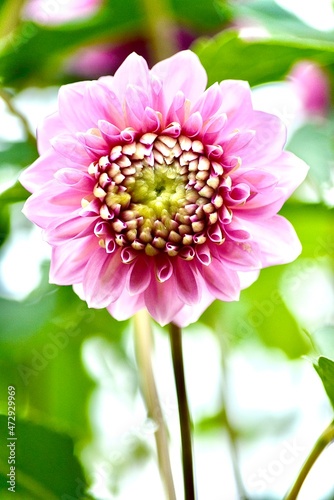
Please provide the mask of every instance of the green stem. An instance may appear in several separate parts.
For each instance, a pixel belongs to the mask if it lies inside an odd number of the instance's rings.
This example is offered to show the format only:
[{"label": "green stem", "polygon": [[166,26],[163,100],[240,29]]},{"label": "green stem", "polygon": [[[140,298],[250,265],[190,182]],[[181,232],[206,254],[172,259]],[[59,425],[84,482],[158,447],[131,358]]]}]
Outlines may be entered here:
[{"label": "green stem", "polygon": [[175,492],[169,455],[168,442],[168,434],[155,382],[151,357],[153,348],[153,344],[150,318],[146,310],[141,310],[134,316],[134,334],[136,355],[141,381],[142,392],[145,400],[149,418],[151,418],[157,425],[155,436],[160,474],[165,490],[167,500],[176,500]]},{"label": "green stem", "polygon": [[[224,416],[224,422],[228,438],[232,464],[235,482],[238,493],[238,498],[241,500],[247,500],[247,496],[242,477],[239,465],[239,461],[237,441],[237,433],[229,417],[229,410],[228,389],[229,385],[227,365],[226,360],[228,352],[228,341],[221,340],[220,345],[221,349],[222,369],[222,375],[223,379],[222,383],[224,386],[221,391],[221,397]],[[216,331],[218,331],[217,327]]]},{"label": "green stem", "polygon": [[176,27],[174,22],[171,8],[168,0],[141,0],[142,5],[145,15],[145,31],[149,36],[149,50],[151,50],[151,56],[154,61],[157,62],[170,56],[177,52],[178,49],[176,41]]},{"label": "green stem", "polygon": [[305,479],[310,471],[315,462],[320,455],[329,444],[334,441],[334,420],[325,430],[318,439],[313,448],[310,454],[303,465],[295,482],[292,487],[286,495],[284,500],[295,500],[297,497],[303,484]]},{"label": "green stem", "polygon": [[28,122],[25,116],[16,108],[12,102],[11,96],[10,95],[5,89],[1,88],[0,89],[0,98],[2,98],[6,104],[10,112],[19,119],[23,127],[29,141],[30,142],[34,145],[36,144],[36,140],[30,129],[29,123]]},{"label": "green stem", "polygon": [[190,416],[187,398],[184,371],[182,343],[182,333],[180,328],[173,324],[170,324],[170,339],[172,356],[179,411],[179,416],[181,435],[183,472],[185,500],[192,500],[196,499],[195,490],[192,449],[191,426]]},{"label": "green stem", "polygon": [[0,12],[0,38],[6,37],[12,33],[18,26],[21,21],[22,8],[23,8],[25,0],[7,0],[3,5]]}]

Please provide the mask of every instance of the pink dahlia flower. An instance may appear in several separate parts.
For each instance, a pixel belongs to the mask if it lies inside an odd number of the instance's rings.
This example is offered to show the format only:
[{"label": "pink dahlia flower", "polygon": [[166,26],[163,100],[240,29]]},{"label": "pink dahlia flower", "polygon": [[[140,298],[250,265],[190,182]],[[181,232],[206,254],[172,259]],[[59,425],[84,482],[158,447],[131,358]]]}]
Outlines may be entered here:
[{"label": "pink dahlia flower", "polygon": [[50,281],[60,285],[79,285],[83,297],[91,308],[107,308],[116,319],[128,318],[144,306],[161,325],[172,321],[183,327],[197,318],[215,298],[225,301],[237,300],[241,289],[255,280],[261,267],[291,262],[300,253],[300,243],[290,223],[276,212],[305,177],[307,168],[303,162],[283,149],[286,138],[285,128],[276,116],[253,110],[249,85],[241,81],[224,81],[205,90],[207,76],[196,55],[189,51],[183,51],[149,69],[144,59],[134,54],[129,56],[114,75],[61,87],[59,94],[59,111],[45,119],[38,133],[40,158],[22,174],[21,183],[34,194],[27,200],[24,211],[28,218],[44,229],[45,238],[52,247]]},{"label": "pink dahlia flower", "polygon": [[94,14],[101,5],[103,0],[28,0],[24,6],[23,15],[25,18],[40,24],[49,25],[58,25],[66,22],[88,17]]},{"label": "pink dahlia flower", "polygon": [[312,116],[316,115],[325,117],[328,114],[330,106],[330,86],[328,77],[321,67],[311,61],[301,61],[294,65],[288,77],[291,82],[296,94],[300,96],[305,114]]}]

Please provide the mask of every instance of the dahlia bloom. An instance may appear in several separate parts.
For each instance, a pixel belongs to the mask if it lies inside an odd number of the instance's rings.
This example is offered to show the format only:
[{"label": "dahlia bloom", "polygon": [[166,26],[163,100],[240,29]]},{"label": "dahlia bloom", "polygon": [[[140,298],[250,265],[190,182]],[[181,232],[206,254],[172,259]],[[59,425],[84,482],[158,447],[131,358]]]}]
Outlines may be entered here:
[{"label": "dahlia bloom", "polygon": [[225,301],[238,300],[240,290],[254,281],[262,267],[291,262],[300,253],[300,243],[291,224],[277,213],[284,202],[304,179],[307,171],[306,165],[292,154],[283,151],[286,138],[285,127],[276,116],[254,110],[248,83],[241,81],[224,81],[205,90],[207,76],[196,55],[189,51],[183,51],[149,69],[144,59],[135,54],[129,56],[114,75],[61,87],[59,94],[59,110],[45,120],[38,132],[39,159],[22,174],[21,183],[34,194],[25,203],[24,214],[43,229],[45,238],[52,247],[50,281],[60,285],[74,284],[90,307],[107,309],[117,319],[127,319],[144,306],[161,325],[171,321],[183,327],[196,319],[215,298]]},{"label": "dahlia bloom", "polygon": [[88,17],[94,14],[102,4],[102,0],[28,0],[24,6],[23,13],[24,18],[40,24],[49,25],[57,25],[82,18]]},{"label": "dahlia bloom", "polygon": [[302,106],[305,113],[311,117],[315,115],[324,117],[328,114],[330,106],[330,87],[329,80],[327,76],[320,66],[311,61],[298,61],[292,68],[287,78],[291,81],[293,87],[297,95],[299,95],[302,102]]}]

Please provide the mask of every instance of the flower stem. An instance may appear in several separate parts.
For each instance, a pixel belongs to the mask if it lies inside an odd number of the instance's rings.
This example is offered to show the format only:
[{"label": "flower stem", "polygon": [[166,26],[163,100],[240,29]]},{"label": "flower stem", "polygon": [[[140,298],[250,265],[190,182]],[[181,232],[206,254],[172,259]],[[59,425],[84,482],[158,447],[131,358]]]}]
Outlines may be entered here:
[{"label": "flower stem", "polygon": [[176,53],[178,49],[176,39],[176,27],[173,19],[172,10],[169,4],[169,0],[155,0],[153,3],[152,0],[141,0],[142,7],[145,13],[145,34],[148,34],[150,39],[149,50],[151,50],[151,56],[155,62],[162,60]]},{"label": "flower stem", "polygon": [[295,482],[292,487],[286,495],[284,500],[295,500],[299,493],[304,481],[311,469],[317,459],[324,450],[334,439],[334,420],[325,430],[318,439],[313,448],[310,454],[303,465],[297,478]]},{"label": "flower stem", "polygon": [[155,436],[160,474],[164,487],[167,500],[176,500],[175,490],[173,480],[169,455],[167,429],[157,391],[153,370],[151,357],[153,348],[153,344],[150,318],[146,310],[141,310],[134,316],[134,333],[136,357],[140,374],[142,391],[145,401],[149,417],[157,424],[157,428]]},{"label": "flower stem", "polygon": [[29,123],[28,122],[26,118],[14,105],[12,101],[12,99],[10,95],[5,89],[1,88],[0,89],[0,96],[6,104],[10,112],[19,119],[30,143],[34,144],[35,145],[36,144],[36,140],[30,129]]},{"label": "flower stem", "polygon": [[195,488],[193,466],[193,464],[191,430],[191,424],[187,398],[184,371],[183,355],[182,346],[182,333],[180,328],[173,324],[170,324],[170,339],[174,372],[178,402],[182,449],[182,456],[185,500],[195,500]]}]

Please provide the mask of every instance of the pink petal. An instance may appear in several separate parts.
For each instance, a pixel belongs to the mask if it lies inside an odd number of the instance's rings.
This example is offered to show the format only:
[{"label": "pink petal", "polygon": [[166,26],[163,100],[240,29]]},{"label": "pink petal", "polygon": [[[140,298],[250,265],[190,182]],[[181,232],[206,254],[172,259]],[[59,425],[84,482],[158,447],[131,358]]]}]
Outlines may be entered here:
[{"label": "pink petal", "polygon": [[244,127],[249,128],[249,116],[253,111],[250,87],[249,86],[248,82],[235,80],[226,80],[220,83],[220,87],[223,98],[220,111],[226,113],[228,120],[226,129],[227,133],[233,132],[236,129],[240,129]]},{"label": "pink petal", "polygon": [[291,153],[284,151],[278,158],[266,166],[266,171],[273,175],[275,175],[278,180],[277,186],[284,191],[284,201],[288,198],[303,181],[306,177],[309,169],[308,165],[302,160]]},{"label": "pink petal", "polygon": [[109,312],[116,320],[121,321],[131,318],[135,313],[145,307],[145,303],[143,294],[140,294],[132,296],[129,293],[125,287],[118,299],[107,306],[107,309]]},{"label": "pink petal", "polygon": [[297,258],[301,251],[301,245],[296,233],[291,223],[281,216],[277,215],[267,220],[248,221],[248,227],[253,239],[257,242],[261,256],[262,266],[267,267],[272,265],[283,264],[291,262]]},{"label": "pink petal", "polygon": [[224,138],[221,143],[226,154],[242,154],[245,152],[240,153],[240,150],[242,150],[248,146],[249,150],[249,145],[254,139],[258,132],[257,130],[247,130],[243,131],[239,131],[232,134],[228,137]]},{"label": "pink petal", "polygon": [[186,98],[193,102],[197,100],[205,89],[207,82],[207,75],[197,56],[192,51],[181,51],[171,57],[156,64],[151,70],[153,74],[160,78],[163,82],[163,89],[166,106],[169,108],[177,92],[181,90],[184,94]]},{"label": "pink petal", "polygon": [[95,182],[91,176],[87,173],[77,169],[71,168],[62,168],[55,172],[54,176],[57,181],[62,184],[66,186],[70,186],[72,189],[80,191],[82,197],[91,193],[93,190]]},{"label": "pink petal", "polygon": [[212,261],[212,258],[210,249],[209,245],[205,244],[201,244],[203,245],[197,245],[196,248],[196,255],[198,259],[201,263],[202,264],[206,266],[210,265]]},{"label": "pink petal", "polygon": [[149,100],[140,87],[136,87],[133,85],[128,85],[125,92],[126,121],[126,126],[132,127],[138,131],[142,130],[143,120],[143,116],[146,108],[149,104]]},{"label": "pink petal", "polygon": [[265,191],[272,192],[275,187],[278,183],[278,178],[272,173],[257,169],[253,169],[255,170],[244,171],[239,176],[237,171],[233,177],[233,184],[237,184],[242,183],[248,184],[252,192],[260,192],[264,193]]},{"label": "pink petal", "polygon": [[180,311],[175,315],[173,319],[173,323],[174,323],[180,327],[185,327],[192,323],[197,321],[210,304],[214,301],[215,297],[203,286],[201,301],[197,304],[192,306],[184,305]]},{"label": "pink petal", "polygon": [[89,132],[78,132],[75,136],[79,141],[85,148],[89,155],[96,157],[103,156],[109,153],[110,148],[102,136],[99,136]]},{"label": "pink petal", "polygon": [[207,121],[203,127],[202,133],[203,141],[209,144],[214,144],[218,142],[218,138],[223,134],[224,130],[227,120],[227,116],[224,112],[219,114],[215,115],[209,119]]},{"label": "pink petal", "polygon": [[87,82],[84,95],[83,105],[87,115],[91,118],[91,122],[95,124],[91,127],[96,127],[99,120],[108,120],[120,128],[124,128],[124,120],[121,105],[113,92],[104,85],[103,82],[95,81]]},{"label": "pink petal", "polygon": [[58,110],[44,119],[42,123],[37,130],[37,136],[38,150],[40,154],[46,153],[49,149],[51,145],[51,139],[56,135],[68,132],[65,125],[59,116]]},{"label": "pink petal", "polygon": [[202,273],[209,291],[215,298],[225,301],[239,300],[240,290],[240,281],[237,272],[230,269],[225,265],[216,259],[213,259],[211,266],[203,267]]},{"label": "pink petal", "polygon": [[286,141],[286,126],[277,116],[259,111],[255,111],[249,118],[248,127],[255,131],[255,134],[251,142],[242,151],[242,156],[244,164],[248,166],[253,165],[255,169],[265,164],[274,160],[281,154]]},{"label": "pink petal", "polygon": [[64,190],[64,186],[60,185],[55,181],[50,181],[44,185],[41,189],[37,191],[31,196],[27,200],[22,211],[31,221],[41,227],[45,227],[57,217],[70,213],[80,207],[82,196],[77,192],[70,189]]},{"label": "pink petal", "polygon": [[144,58],[133,52],[133,53],[128,56],[116,72],[112,81],[112,86],[122,103],[128,85],[134,85],[139,87],[149,96],[151,92],[149,68],[148,68],[147,63]]},{"label": "pink petal", "polygon": [[187,136],[192,138],[193,137],[197,136],[200,132],[202,128],[203,122],[202,118],[199,112],[197,112],[190,115],[190,116],[185,123],[183,127],[183,131]]},{"label": "pink petal", "polygon": [[156,277],[158,281],[162,283],[166,281],[172,276],[173,272],[173,266],[172,262],[170,258],[162,254],[161,255],[157,255],[155,259],[156,273]]},{"label": "pink petal", "polygon": [[194,268],[193,262],[185,261],[177,257],[174,267],[174,272],[176,284],[176,292],[182,302],[191,305],[198,303],[200,299],[201,295],[200,279],[196,274],[196,268]]},{"label": "pink petal", "polygon": [[151,266],[149,265],[147,257],[141,255],[131,264],[128,276],[128,291],[130,295],[135,295],[140,294],[146,290],[150,283],[151,279]]},{"label": "pink petal", "polygon": [[126,277],[129,271],[129,267],[120,260],[120,252],[111,254],[107,254],[103,248],[98,248],[90,258],[84,272],[83,281],[83,288],[85,299],[90,307],[98,308],[102,308],[107,306],[118,298],[124,288]]},{"label": "pink petal", "polygon": [[166,116],[165,124],[169,124],[173,122],[183,124],[185,116],[185,104],[186,98],[183,92],[180,90],[176,92]]},{"label": "pink petal", "polygon": [[[98,159],[98,155],[95,154],[86,149],[74,135],[66,134],[54,137],[51,142],[53,149],[67,160],[76,163],[80,165],[86,165],[88,169],[88,167],[92,160]],[[63,160],[64,163],[63,166],[66,166],[66,162]]]},{"label": "pink petal", "polygon": [[208,88],[200,97],[193,107],[191,112],[200,112],[204,122],[209,119],[216,114],[217,114],[221,106],[223,99],[221,88],[218,83],[216,83]]},{"label": "pink petal", "polygon": [[252,271],[250,270],[260,269],[262,266],[261,260],[259,254],[257,239],[253,237],[253,233],[249,231],[254,241],[250,243],[241,243],[231,240],[226,240],[221,247],[216,247],[215,252],[215,257],[228,268],[236,271],[240,270],[244,271],[247,270]]},{"label": "pink petal", "polygon": [[234,215],[246,220],[246,219],[263,218],[267,219],[272,216],[276,214],[282,207],[286,199],[285,193],[283,189],[277,188],[272,192],[257,193],[251,198],[243,205],[235,205],[233,208]]},{"label": "pink petal", "polygon": [[89,258],[95,252],[98,245],[98,240],[94,235],[78,240],[73,240],[66,242],[59,246],[53,248],[50,269],[50,273],[49,277],[50,283],[54,283],[60,285],[69,285],[81,283],[83,278],[83,274]]},{"label": "pink petal", "polygon": [[79,239],[94,234],[94,228],[96,224],[97,217],[91,218],[86,218],[77,216],[73,213],[70,218],[60,218],[54,219],[52,223],[47,226],[44,233],[49,244],[53,245],[57,245],[61,244],[65,241],[69,241],[73,239]]},{"label": "pink petal", "polygon": [[174,318],[183,306],[184,304],[175,293],[176,287],[176,281],[174,275],[168,280],[162,283],[158,282],[158,281],[153,274],[150,286],[144,291],[145,304],[152,317],[162,326],[172,322]]},{"label": "pink petal", "polygon": [[48,182],[52,179],[55,173],[59,168],[59,157],[55,153],[53,149],[49,148],[45,153],[36,160],[32,165],[22,172],[19,179],[21,183],[28,191],[33,192],[39,187]]},{"label": "pink petal", "polygon": [[85,82],[78,82],[62,86],[59,91],[58,96],[59,115],[61,120],[66,126],[67,130],[72,132],[85,131],[97,125],[86,112],[84,104],[84,94],[88,82],[84,81]]}]

